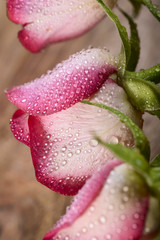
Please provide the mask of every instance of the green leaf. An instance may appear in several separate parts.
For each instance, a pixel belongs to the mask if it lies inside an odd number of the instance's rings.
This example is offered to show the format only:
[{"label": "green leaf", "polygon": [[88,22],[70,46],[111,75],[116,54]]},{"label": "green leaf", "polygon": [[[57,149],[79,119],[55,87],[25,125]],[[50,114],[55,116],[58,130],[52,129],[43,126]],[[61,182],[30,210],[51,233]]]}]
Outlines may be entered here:
[{"label": "green leaf", "polygon": [[147,7],[152,14],[156,17],[159,22],[160,20],[160,11],[157,7],[157,6],[153,4],[151,0],[135,0],[136,2],[141,3]]},{"label": "green leaf", "polygon": [[131,50],[130,42],[128,36],[128,34],[126,28],[122,25],[121,24],[118,18],[114,12],[106,5],[105,4],[102,0],[97,0],[98,3],[102,6],[106,13],[115,24],[118,30],[124,47],[126,60],[126,63],[127,65],[130,58]]},{"label": "green leaf", "polygon": [[134,0],[129,0],[132,5],[133,5],[134,9],[134,15],[137,16],[138,15],[141,8],[141,3],[139,3]]},{"label": "green leaf", "polygon": [[134,167],[137,172],[143,177],[149,188],[151,196],[152,195],[159,199],[160,202],[160,182],[158,178],[156,182],[155,183],[150,172],[150,168],[149,164],[144,157],[144,156],[139,153],[138,149],[134,148],[134,149],[126,147],[121,144],[107,143],[103,141],[98,137],[94,138],[101,144],[105,147],[106,147],[115,154],[118,158]]},{"label": "green leaf", "polygon": [[160,110],[157,110],[149,112],[154,115],[156,115],[160,120]]},{"label": "green leaf", "polygon": [[120,10],[123,14],[128,20],[130,27],[131,34],[130,41],[131,49],[131,53],[130,58],[127,65],[126,70],[133,71],[134,71],[137,65],[139,59],[140,53],[140,40],[137,28],[137,25],[129,15],[122,10],[120,8]]},{"label": "green leaf", "polygon": [[143,70],[139,72],[132,72],[126,71],[125,74],[127,77],[133,77],[140,78],[144,79],[148,81],[154,82],[155,84],[160,83],[160,64],[158,64],[146,70]]},{"label": "green leaf", "polygon": [[139,110],[143,112],[148,111],[146,112],[151,112],[153,115],[153,111],[158,110],[160,109],[160,87],[151,82],[147,81],[143,79],[131,77],[125,77],[123,84],[123,86],[128,95],[129,98],[133,105],[134,106]]},{"label": "green leaf", "polygon": [[122,145],[123,144],[119,144],[107,143],[104,142],[99,138],[97,136],[96,140],[101,144],[106,147],[111,151],[120,159],[131,165],[137,169],[135,170],[139,170],[146,173],[149,171],[149,165],[144,156],[139,153],[136,149],[132,149]]},{"label": "green leaf", "polygon": [[118,83],[119,81],[119,85],[121,85],[121,79],[123,79],[125,73],[126,67],[126,56],[124,47],[123,44],[119,55],[118,56],[118,62],[117,64],[118,70],[117,74],[118,76],[116,80]]},{"label": "green leaf", "polygon": [[135,145],[146,158],[147,159],[149,160],[150,156],[150,146],[148,141],[142,130],[127,116],[119,111],[111,107],[101,104],[91,102],[84,100],[82,102],[87,104],[99,107],[107,110],[113,113],[118,116],[121,120],[123,122],[128,126],[132,133],[134,137],[135,143]]},{"label": "green leaf", "polygon": [[151,163],[150,166],[153,167],[160,167],[160,154],[158,155],[157,155]]}]

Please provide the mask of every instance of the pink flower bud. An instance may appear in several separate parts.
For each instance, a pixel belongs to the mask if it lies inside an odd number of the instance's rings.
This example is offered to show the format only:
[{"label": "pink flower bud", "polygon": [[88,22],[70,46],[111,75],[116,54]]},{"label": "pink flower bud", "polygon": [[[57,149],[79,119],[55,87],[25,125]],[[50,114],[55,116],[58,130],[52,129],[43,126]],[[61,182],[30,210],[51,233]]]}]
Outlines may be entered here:
[{"label": "pink flower bud", "polygon": [[[22,25],[23,29],[19,32],[18,36],[20,41],[26,48],[32,52],[37,52],[50,43],[54,43],[73,38],[78,36],[86,32],[102,19],[105,15],[104,11],[99,5],[96,0],[71,0],[73,1],[63,0],[59,1],[53,0],[32,0],[28,1],[16,0],[7,0],[8,15],[10,19],[14,22]],[[113,7],[116,1],[117,0],[105,0],[105,2],[109,7]]]},{"label": "pink flower bud", "polygon": [[11,130],[16,138],[30,147],[37,180],[51,189],[58,192],[69,195],[74,195],[83,186],[85,182],[96,170],[107,162],[112,160],[113,156],[109,150],[101,146],[94,138],[95,134],[107,142],[121,143],[128,146],[133,146],[134,142],[132,134],[128,128],[123,124],[117,116],[103,109],[81,103],[80,101],[86,98],[93,102],[104,104],[117,109],[130,117],[136,124],[141,125],[141,116],[131,105],[124,90],[115,83],[109,76],[117,72],[116,59],[110,56],[106,50],[98,49],[89,49],[73,56],[68,60],[57,66],[54,70],[30,83],[17,87],[15,87],[7,92],[8,99],[20,109],[14,115],[11,121]]},{"label": "pink flower bud", "polygon": [[122,164],[116,159],[109,163],[89,179],[76,196],[70,207],[67,211],[66,215],[62,217],[55,227],[48,232],[43,239],[44,240],[87,240],[126,240],[131,239],[138,240],[142,234],[144,227],[148,206],[148,198],[147,188],[141,177],[137,175],[131,167],[126,164]]}]

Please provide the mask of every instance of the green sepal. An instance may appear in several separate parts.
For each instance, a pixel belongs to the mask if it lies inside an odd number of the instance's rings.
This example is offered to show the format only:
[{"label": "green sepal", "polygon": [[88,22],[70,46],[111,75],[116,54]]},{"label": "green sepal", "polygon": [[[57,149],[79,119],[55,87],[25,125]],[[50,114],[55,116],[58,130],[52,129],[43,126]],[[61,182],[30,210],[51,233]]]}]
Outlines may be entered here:
[{"label": "green sepal", "polygon": [[[143,236],[146,236],[146,240],[148,239],[152,239],[153,240],[155,236],[159,233],[160,227],[160,214],[159,203],[158,199],[152,196],[150,196],[149,201],[148,211],[147,214],[145,223],[145,227],[143,232]],[[147,238],[148,234],[150,235],[150,237],[152,233],[152,238],[149,238]],[[150,233],[148,233],[148,229],[152,229],[151,233]]]},{"label": "green sepal", "polygon": [[95,106],[105,109],[111,112],[119,117],[123,123],[127,124],[126,125],[131,131],[134,137],[135,144],[136,148],[138,148],[142,155],[144,155],[149,161],[150,155],[150,147],[149,142],[144,133],[130,118],[121,112],[116,109],[113,108],[102,104],[94,103],[89,101],[83,100],[82,103],[84,103]]},{"label": "green sepal", "polygon": [[158,155],[157,155],[155,159],[151,162],[150,167],[150,176],[153,182],[157,182],[159,181],[160,183],[160,154]]},{"label": "green sepal", "polygon": [[157,110],[149,112],[153,115],[156,115],[160,120],[160,110]]},{"label": "green sepal", "polygon": [[129,23],[130,27],[131,36],[130,37],[131,53],[130,58],[127,64],[126,69],[126,70],[133,71],[134,71],[137,65],[139,59],[140,53],[140,40],[137,28],[137,24],[133,21],[132,17],[131,17],[125,12],[123,10],[119,8],[122,13],[127,19]]},{"label": "green sepal", "polygon": [[151,178],[153,183],[155,183],[159,182],[160,184],[160,167],[158,168],[151,168],[150,170],[150,174],[149,172],[150,178]]},{"label": "green sepal", "polygon": [[145,79],[145,80],[153,82],[156,84],[160,83],[160,64],[158,64],[146,70],[143,70],[139,72],[132,72],[126,71],[125,74],[126,77],[133,77]]},{"label": "green sepal", "polygon": [[160,154],[158,154],[151,163],[150,166],[153,167],[160,167]]},{"label": "green sepal", "polygon": [[160,181],[159,181],[155,183],[154,183],[151,188],[152,192],[154,195],[155,196],[159,199],[159,204],[160,202]]},{"label": "green sepal", "polygon": [[153,182],[160,182],[160,167],[152,167],[154,168],[150,168],[150,176]]},{"label": "green sepal", "polygon": [[96,137],[96,140],[101,144],[106,147],[115,154],[118,158],[127,163],[131,165],[137,170],[144,173],[145,176],[149,171],[149,164],[144,157],[144,156],[139,153],[138,149],[134,148],[134,149],[126,147],[121,144],[107,143],[101,140],[100,138]]},{"label": "green sepal", "polygon": [[123,82],[123,86],[128,95],[129,98],[133,105],[134,106],[139,110],[143,112],[151,112],[151,114],[155,114],[154,113],[153,111],[158,110],[160,110],[160,87],[151,82],[145,80],[140,78],[129,77],[125,77],[124,81]]},{"label": "green sepal", "polygon": [[155,19],[156,17],[159,22],[160,20],[160,11],[157,7],[157,6],[153,4],[151,0],[133,0],[136,2],[141,3],[146,6],[149,10],[155,17]]},{"label": "green sepal", "polygon": [[[123,44],[125,52],[126,63],[127,65],[130,58],[131,50],[131,48],[130,42],[126,28],[121,24],[116,14],[106,5],[105,4],[102,0],[97,0],[97,1],[103,8],[105,12],[115,24],[117,28]],[[121,69],[119,70],[124,73],[125,68],[123,66],[123,70],[120,64]]]},{"label": "green sepal", "polygon": [[132,5],[134,9],[134,15],[137,16],[138,15],[141,8],[141,3],[139,3],[134,0],[129,0]]}]

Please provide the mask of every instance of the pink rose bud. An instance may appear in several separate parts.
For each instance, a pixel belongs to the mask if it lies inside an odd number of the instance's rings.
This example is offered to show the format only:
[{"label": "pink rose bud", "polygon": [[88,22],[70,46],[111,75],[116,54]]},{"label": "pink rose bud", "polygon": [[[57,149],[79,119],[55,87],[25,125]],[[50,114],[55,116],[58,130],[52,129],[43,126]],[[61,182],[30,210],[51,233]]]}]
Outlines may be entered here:
[{"label": "pink rose bud", "polygon": [[[104,11],[97,2],[96,0],[71,0],[73,1],[63,0],[59,1],[53,0],[32,0],[28,1],[20,0],[7,0],[8,15],[10,19],[14,22],[23,26],[23,29],[19,32],[18,36],[20,41],[26,48],[32,52],[37,52],[50,43],[54,43],[69,39],[74,38],[86,32],[102,19],[105,15]],[[117,0],[106,0],[104,1],[109,7],[113,7]]]},{"label": "pink rose bud", "polygon": [[85,182],[99,167],[112,160],[113,156],[110,151],[99,144],[94,138],[95,134],[103,140],[107,142],[121,143],[128,146],[133,146],[134,142],[132,134],[128,128],[123,124],[117,116],[107,111],[107,110],[81,103],[80,101],[87,98],[91,101],[97,103],[105,104],[117,109],[130,117],[136,123],[141,127],[141,116],[131,105],[124,90],[115,83],[109,76],[117,72],[116,59],[110,56],[106,50],[98,49],[89,49],[91,50],[81,52],[73,56],[68,60],[57,66],[54,70],[30,83],[17,87],[15,87],[7,92],[8,99],[20,109],[13,116],[11,123],[11,130],[16,138],[30,147],[37,180],[51,189],[58,192],[69,195],[74,195],[83,186]]},{"label": "pink rose bud", "polygon": [[60,220],[53,229],[52,229],[44,236],[43,240],[96,240],[127,240],[131,239],[138,240],[143,233],[148,207],[148,203],[149,197],[147,191],[147,187],[139,175],[137,175],[131,167],[126,164],[121,164],[118,160],[114,159],[91,177],[75,197],[71,205],[67,210],[67,213]]}]

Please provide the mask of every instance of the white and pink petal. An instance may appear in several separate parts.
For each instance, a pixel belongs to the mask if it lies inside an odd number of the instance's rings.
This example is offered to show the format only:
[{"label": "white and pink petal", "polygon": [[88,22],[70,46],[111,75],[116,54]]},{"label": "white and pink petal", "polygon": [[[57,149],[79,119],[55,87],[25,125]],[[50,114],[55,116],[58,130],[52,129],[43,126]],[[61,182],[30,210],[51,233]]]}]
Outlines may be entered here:
[{"label": "white and pink petal", "polygon": [[67,212],[65,216],[61,218],[54,228],[49,231],[42,240],[119,240],[138,240],[142,234],[146,218],[148,207],[148,198],[147,187],[139,175],[137,175],[131,167],[126,164],[118,165],[121,163],[113,159],[113,161],[109,163],[89,179],[84,186],[79,192]]},{"label": "white and pink petal", "polygon": [[[33,0],[29,1],[15,0],[7,0],[8,14],[9,18],[15,23],[22,24],[23,28],[19,33],[19,38],[21,42],[26,48],[32,52],[38,52],[44,47],[49,44],[73,38],[78,36],[86,32],[102,19],[105,15],[104,11],[99,5],[96,0],[74,0],[70,1],[64,0],[59,1],[53,0]],[[117,0],[105,0],[105,2],[109,7],[113,7],[116,1]]]},{"label": "white and pink petal", "polygon": [[13,134],[16,139],[21,142],[27,145],[28,146],[30,146],[30,139],[28,123],[28,117],[30,117],[26,113],[19,109],[19,110],[16,111],[13,116],[11,120],[10,121],[10,127]]},{"label": "white and pink petal", "polygon": [[[133,146],[134,142],[132,134],[128,128],[122,123],[118,117],[103,109],[85,104],[81,103],[77,103],[72,107],[60,112],[47,116],[30,116],[29,119],[30,143],[31,152],[36,174],[38,181],[55,191],[59,192],[63,194],[72,195],[76,194],[78,190],[82,187],[85,182],[96,170],[107,162],[112,160],[113,156],[108,149],[101,146],[94,138],[96,134],[102,139],[107,142],[121,143],[128,146]],[[126,114],[139,125],[141,125],[141,118],[128,101],[127,96],[123,89],[116,84],[113,80],[109,79],[103,84],[101,89],[90,99],[91,101],[105,104],[115,108]]]},{"label": "white and pink petal", "polygon": [[116,59],[109,54],[107,50],[101,49],[88,49],[90,50],[83,51],[71,56],[68,60],[64,61],[51,71],[37,79],[32,82],[19,86],[13,88],[7,91],[6,94],[8,98],[12,103],[25,112],[29,114],[36,115],[46,115],[54,113],[70,107],[76,103],[80,101],[89,97],[97,91],[108,78],[112,74],[117,72]]}]

